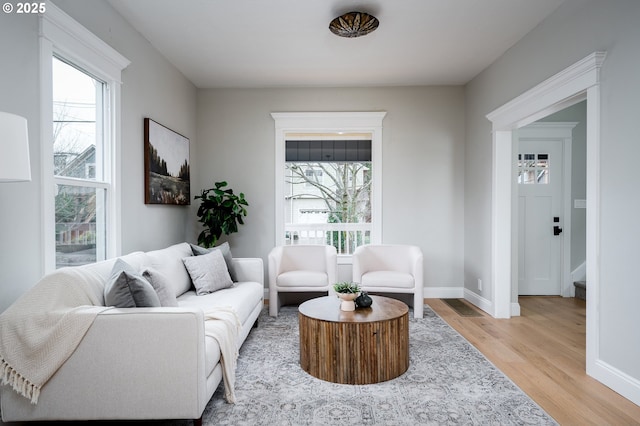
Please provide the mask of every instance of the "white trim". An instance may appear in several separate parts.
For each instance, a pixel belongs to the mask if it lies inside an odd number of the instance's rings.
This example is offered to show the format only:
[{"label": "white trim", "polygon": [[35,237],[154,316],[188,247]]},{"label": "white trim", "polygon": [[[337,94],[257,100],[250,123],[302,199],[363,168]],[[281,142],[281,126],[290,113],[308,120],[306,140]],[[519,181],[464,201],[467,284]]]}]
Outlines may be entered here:
[{"label": "white trim", "polygon": [[275,246],[285,245],[284,214],[281,204],[278,200],[284,200],[285,139],[287,133],[332,133],[343,132],[370,133],[372,137],[372,200],[371,204],[372,222],[371,243],[380,243],[382,234],[382,122],[387,112],[283,112],[271,114],[275,122],[275,195],[276,199],[275,224]]},{"label": "white trim", "polygon": [[496,253],[510,254],[511,238],[505,238],[502,229],[503,225],[495,220],[499,217],[507,217],[510,226],[510,205],[504,201],[512,195],[500,183],[501,179],[510,180],[510,169],[499,163],[508,159],[512,149],[510,139],[511,130],[533,122],[551,113],[561,110],[586,98],[587,102],[587,161],[586,278],[589,285],[589,294],[586,305],[586,373],[632,401],[640,404],[640,383],[635,379],[618,371],[600,360],[600,315],[599,311],[600,291],[600,105],[600,69],[606,56],[606,52],[595,52],[489,114],[487,118],[493,122],[494,164],[495,168],[492,189],[494,199],[492,217],[492,293],[494,297],[494,312],[501,313],[510,310],[510,298],[511,284],[507,278],[511,275],[505,270],[510,268],[511,262],[499,262],[495,257]]},{"label": "white trim", "polygon": [[464,299],[484,311],[491,315],[493,308],[493,303],[489,300],[470,290],[465,288],[464,291]]},{"label": "white trim", "polygon": [[[42,189],[42,226],[43,273],[49,272],[55,269],[55,185],[53,165],[53,148],[51,142],[53,138],[51,122],[52,112],[52,58],[54,54],[61,56],[104,82],[106,87],[104,102],[108,109],[104,111],[103,116],[108,123],[104,129],[105,159],[110,168],[105,173],[106,186],[109,190],[107,201],[106,221],[108,227],[107,238],[106,257],[114,257],[121,253],[121,206],[119,186],[120,178],[120,141],[121,137],[120,120],[120,96],[121,72],[130,62],[107,44],[50,2],[47,2],[47,13],[40,15],[40,81],[41,105],[40,109]],[[91,186],[106,187],[98,183],[87,183]]]},{"label": "white trim", "polygon": [[495,131],[493,139],[492,196],[492,231],[491,254],[492,258],[491,277],[493,301],[493,310],[492,315],[497,318],[509,318],[511,314],[511,278],[512,237],[511,233],[512,227],[512,176],[513,172],[512,163],[512,131]]},{"label": "white trim", "polygon": [[423,287],[423,296],[425,299],[446,298],[464,298],[464,287],[460,286],[458,287]]},{"label": "white trim", "polygon": [[637,379],[625,373],[605,362],[599,359],[595,363],[593,374],[587,373],[592,376],[634,403],[635,405],[640,405],[640,380]]},{"label": "white trim", "polygon": [[84,69],[106,79],[121,83],[121,71],[129,65],[130,61],[120,54],[106,43],[49,1],[46,6],[46,13],[40,15],[40,35],[52,41],[55,46],[55,50]]},{"label": "white trim", "polygon": [[606,56],[606,52],[595,52],[546,80],[514,99],[493,111],[486,116],[493,124],[493,130],[510,130],[524,126],[581,101],[584,97],[583,93],[587,88],[599,84],[599,70]]}]

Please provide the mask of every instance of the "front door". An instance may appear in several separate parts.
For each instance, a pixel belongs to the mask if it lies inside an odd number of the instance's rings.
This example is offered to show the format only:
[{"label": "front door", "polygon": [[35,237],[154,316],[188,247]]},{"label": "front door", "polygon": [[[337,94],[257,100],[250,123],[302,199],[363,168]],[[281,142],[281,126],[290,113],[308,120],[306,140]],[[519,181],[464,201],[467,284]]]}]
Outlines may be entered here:
[{"label": "front door", "polygon": [[518,156],[518,206],[519,234],[518,238],[519,262],[518,267],[519,295],[561,295],[562,228],[563,164],[563,140],[541,140],[520,138]]}]

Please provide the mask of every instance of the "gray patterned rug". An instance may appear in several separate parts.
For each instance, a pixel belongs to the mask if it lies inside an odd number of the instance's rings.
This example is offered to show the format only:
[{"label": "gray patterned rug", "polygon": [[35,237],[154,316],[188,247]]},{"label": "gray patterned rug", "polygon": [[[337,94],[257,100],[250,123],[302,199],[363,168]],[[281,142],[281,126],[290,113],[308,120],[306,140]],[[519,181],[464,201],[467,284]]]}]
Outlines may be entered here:
[{"label": "gray patterned rug", "polygon": [[390,381],[372,385],[343,385],[321,381],[304,372],[299,365],[297,308],[284,306],[276,319],[269,317],[266,308],[260,315],[258,328],[253,329],[240,351],[236,381],[236,405],[224,403],[220,386],[204,411],[203,425],[321,425],[325,426],[344,425],[541,425],[556,424],[554,420],[459,334],[426,306],[424,319],[414,319],[410,311],[410,367],[404,375]]}]

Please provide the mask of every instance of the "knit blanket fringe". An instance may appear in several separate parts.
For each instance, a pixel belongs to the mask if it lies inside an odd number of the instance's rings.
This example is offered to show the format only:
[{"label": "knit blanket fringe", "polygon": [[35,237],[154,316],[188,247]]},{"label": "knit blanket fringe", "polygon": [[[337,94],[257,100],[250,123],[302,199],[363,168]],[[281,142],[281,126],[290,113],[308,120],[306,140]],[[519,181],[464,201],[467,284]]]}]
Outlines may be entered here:
[{"label": "knit blanket fringe", "polygon": [[10,366],[7,362],[0,358],[0,376],[2,385],[10,385],[17,393],[26,398],[29,399],[32,404],[37,404],[38,398],[40,394],[40,386],[30,382],[30,381],[21,375]]}]

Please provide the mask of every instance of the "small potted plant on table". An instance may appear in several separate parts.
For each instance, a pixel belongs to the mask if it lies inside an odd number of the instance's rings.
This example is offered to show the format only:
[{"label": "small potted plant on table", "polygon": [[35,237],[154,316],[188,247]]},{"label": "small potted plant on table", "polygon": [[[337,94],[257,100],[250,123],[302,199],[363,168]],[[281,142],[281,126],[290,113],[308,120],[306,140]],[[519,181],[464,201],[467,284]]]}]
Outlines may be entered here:
[{"label": "small potted plant on table", "polygon": [[360,292],[360,288],[358,283],[350,282],[340,282],[335,284],[334,284],[333,288],[339,298],[342,300],[341,305],[341,310],[346,311],[355,311],[355,300],[358,296]]}]

